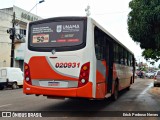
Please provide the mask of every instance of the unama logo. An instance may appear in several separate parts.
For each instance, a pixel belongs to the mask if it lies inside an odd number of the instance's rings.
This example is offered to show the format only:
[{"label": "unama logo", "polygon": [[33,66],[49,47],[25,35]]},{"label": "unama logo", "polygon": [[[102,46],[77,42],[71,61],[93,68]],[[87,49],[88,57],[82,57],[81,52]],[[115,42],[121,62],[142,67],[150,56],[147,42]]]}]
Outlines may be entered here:
[{"label": "unama logo", "polygon": [[62,30],[62,25],[57,25],[57,30],[56,30],[59,34]]}]

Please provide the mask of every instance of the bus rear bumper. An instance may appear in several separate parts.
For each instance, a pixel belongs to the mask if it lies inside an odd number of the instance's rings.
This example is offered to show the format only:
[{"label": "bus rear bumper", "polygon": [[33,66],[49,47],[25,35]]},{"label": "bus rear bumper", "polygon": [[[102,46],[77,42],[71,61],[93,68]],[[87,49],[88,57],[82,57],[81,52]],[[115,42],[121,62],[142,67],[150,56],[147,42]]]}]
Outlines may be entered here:
[{"label": "bus rear bumper", "polygon": [[92,84],[93,83],[89,82],[84,86],[77,88],[50,88],[38,86],[34,86],[27,84],[29,83],[24,82],[23,87],[23,93],[26,94],[30,94],[41,95],[53,97],[62,97],[66,98],[79,97],[92,99],[93,98],[92,93]]}]

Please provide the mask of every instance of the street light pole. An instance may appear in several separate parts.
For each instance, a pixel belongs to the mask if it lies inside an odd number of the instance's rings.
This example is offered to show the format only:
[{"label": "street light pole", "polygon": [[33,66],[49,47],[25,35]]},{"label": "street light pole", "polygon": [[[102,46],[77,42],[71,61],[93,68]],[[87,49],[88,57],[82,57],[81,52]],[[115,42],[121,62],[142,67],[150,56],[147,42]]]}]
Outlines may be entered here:
[{"label": "street light pole", "polygon": [[[15,12],[13,12],[12,26],[13,27],[8,30],[7,29],[7,33],[10,33],[11,45],[11,54],[10,67],[14,67],[14,47],[15,49],[14,43],[16,31],[15,28]],[[44,0],[40,0],[27,14],[28,14],[39,4],[43,2],[44,2]],[[21,20],[17,23],[19,24]]]},{"label": "street light pole", "polygon": [[38,4],[45,2],[44,0],[41,0],[37,3],[36,4],[27,14],[31,12]]},{"label": "street light pole", "polygon": [[[27,16],[37,5],[42,3],[46,1],[42,0],[41,0],[37,3],[36,4],[36,5],[32,7],[32,9],[31,10],[27,12]],[[20,20],[19,21],[17,24],[18,25],[21,21],[23,18]]]}]

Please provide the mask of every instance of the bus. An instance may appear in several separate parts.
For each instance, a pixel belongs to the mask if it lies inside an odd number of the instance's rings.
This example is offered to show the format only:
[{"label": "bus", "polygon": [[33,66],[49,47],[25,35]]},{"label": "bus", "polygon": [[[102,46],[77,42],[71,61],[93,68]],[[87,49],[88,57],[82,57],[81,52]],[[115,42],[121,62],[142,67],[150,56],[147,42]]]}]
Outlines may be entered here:
[{"label": "bus", "polygon": [[77,98],[94,99],[96,100],[111,97],[115,100],[118,98],[118,92],[125,88],[129,89],[132,83],[134,83],[135,59],[133,53],[106,30],[91,17],[56,17],[32,22],[28,23],[28,28],[24,64],[24,81],[23,90],[24,94],[29,95],[33,94],[37,96],[42,95],[48,98]]}]

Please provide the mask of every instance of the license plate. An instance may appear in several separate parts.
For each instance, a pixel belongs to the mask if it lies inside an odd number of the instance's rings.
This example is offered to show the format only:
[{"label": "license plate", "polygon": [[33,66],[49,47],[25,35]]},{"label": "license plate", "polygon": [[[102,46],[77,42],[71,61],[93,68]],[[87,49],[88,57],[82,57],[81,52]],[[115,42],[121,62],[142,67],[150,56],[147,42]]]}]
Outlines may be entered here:
[{"label": "license plate", "polygon": [[60,85],[60,83],[58,82],[50,81],[52,82],[48,82],[48,86],[56,87]]},{"label": "license plate", "polygon": [[68,87],[68,82],[64,81],[39,81],[40,86],[47,87],[51,87],[60,88],[64,88]]}]

